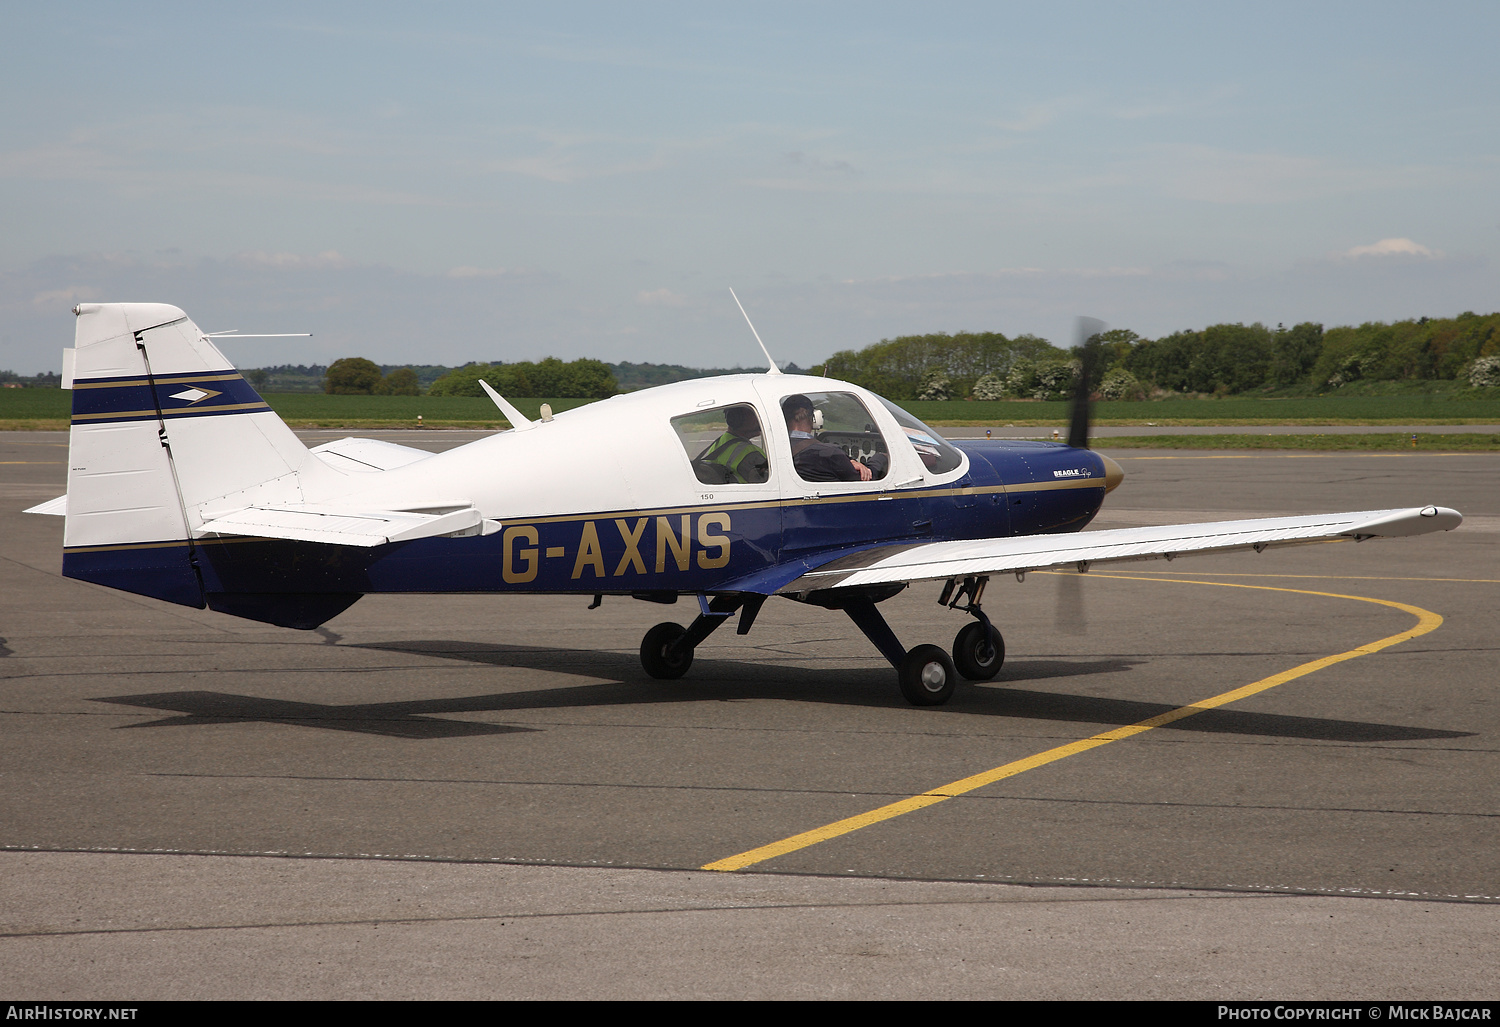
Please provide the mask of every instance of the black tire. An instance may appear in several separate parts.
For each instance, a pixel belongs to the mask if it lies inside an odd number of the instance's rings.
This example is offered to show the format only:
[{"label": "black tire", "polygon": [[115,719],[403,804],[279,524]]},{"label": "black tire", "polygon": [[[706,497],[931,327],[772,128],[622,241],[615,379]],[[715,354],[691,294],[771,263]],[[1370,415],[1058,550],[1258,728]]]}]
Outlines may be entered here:
[{"label": "black tire", "polygon": [[938,646],[925,644],[909,650],[898,671],[898,679],[903,696],[914,706],[934,706],[946,703],[952,695],[957,683],[957,672],[948,654]]},{"label": "black tire", "polygon": [[668,647],[686,634],[685,629],[676,623],[663,622],[650,629],[643,638],[640,651],[641,663],[647,674],[654,678],[668,680],[681,678],[694,662],[692,649],[683,650],[669,657],[667,653]]},{"label": "black tire", "polygon": [[959,674],[969,681],[987,681],[993,679],[1001,669],[1005,656],[1005,646],[1000,632],[992,627],[987,630],[984,624],[974,621],[962,628],[955,638],[953,645],[953,662]]}]

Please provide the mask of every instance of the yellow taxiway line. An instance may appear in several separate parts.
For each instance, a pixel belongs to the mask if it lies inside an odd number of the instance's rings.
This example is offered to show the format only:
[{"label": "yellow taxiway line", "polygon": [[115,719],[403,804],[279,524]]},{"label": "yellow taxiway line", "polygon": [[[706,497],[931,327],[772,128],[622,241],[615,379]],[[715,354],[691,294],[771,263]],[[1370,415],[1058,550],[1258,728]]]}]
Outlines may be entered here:
[{"label": "yellow taxiway line", "polygon": [[1241,687],[1147,719],[1082,739],[934,788],[920,794],[704,865],[701,870],[736,871],[948,800],[996,782],[1117,741],[1123,740],[1259,693],[1333,665],[1362,656],[1369,655],[1433,631],[1443,623],[1442,616],[1422,608],[1383,599],[1260,585],[1104,574],[1090,575],[1125,580],[1166,582],[1283,592],[1367,602],[1398,609],[1417,617],[1418,623],[1408,630],[1344,652],[1320,658]]}]

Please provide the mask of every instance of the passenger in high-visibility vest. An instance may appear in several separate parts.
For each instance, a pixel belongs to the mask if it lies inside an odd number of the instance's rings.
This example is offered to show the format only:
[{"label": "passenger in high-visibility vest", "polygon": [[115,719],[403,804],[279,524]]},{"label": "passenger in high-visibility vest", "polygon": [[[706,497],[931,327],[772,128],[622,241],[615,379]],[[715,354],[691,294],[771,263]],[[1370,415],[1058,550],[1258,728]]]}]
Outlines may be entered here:
[{"label": "passenger in high-visibility vest", "polygon": [[758,418],[752,406],[738,405],[725,409],[725,416],[728,429],[709,448],[701,458],[705,462],[722,466],[731,483],[749,483],[764,482],[769,478],[768,461],[764,452],[750,441],[763,433]]}]

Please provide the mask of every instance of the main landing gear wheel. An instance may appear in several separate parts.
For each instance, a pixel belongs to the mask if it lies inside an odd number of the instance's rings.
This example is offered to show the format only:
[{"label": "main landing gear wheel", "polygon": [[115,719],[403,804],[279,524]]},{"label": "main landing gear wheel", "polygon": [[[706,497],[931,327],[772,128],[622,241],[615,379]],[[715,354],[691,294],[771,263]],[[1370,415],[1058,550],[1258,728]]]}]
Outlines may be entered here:
[{"label": "main landing gear wheel", "polygon": [[681,678],[693,663],[693,651],[687,648],[670,654],[668,649],[686,634],[686,630],[676,623],[664,622],[650,629],[645,635],[641,645],[640,656],[643,669],[653,678],[669,680]]},{"label": "main landing gear wheel", "polygon": [[948,701],[956,687],[957,673],[948,655],[939,646],[924,644],[910,650],[898,669],[898,679],[903,696],[913,705],[924,706],[940,705]]},{"label": "main landing gear wheel", "polygon": [[968,624],[956,635],[953,646],[953,660],[958,672],[966,679],[972,681],[985,681],[993,679],[1001,669],[1005,656],[1005,646],[1000,632],[992,627],[976,621]]}]

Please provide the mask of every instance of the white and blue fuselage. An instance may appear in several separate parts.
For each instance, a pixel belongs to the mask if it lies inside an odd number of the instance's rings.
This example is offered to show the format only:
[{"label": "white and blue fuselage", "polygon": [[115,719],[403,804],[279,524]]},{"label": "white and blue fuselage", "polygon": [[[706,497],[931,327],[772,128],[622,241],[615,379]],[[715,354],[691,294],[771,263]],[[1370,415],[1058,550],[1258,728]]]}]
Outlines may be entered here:
[{"label": "white and blue fuselage", "polygon": [[[1118,477],[1118,467],[1096,453],[1047,442],[957,442],[957,465],[934,471],[905,424],[878,398],[852,383],[783,374],[751,374],[699,379],[615,397],[434,455],[402,449],[404,463],[381,469],[339,453],[305,450],[245,380],[175,308],[159,308],[140,322],[168,319],[166,326],[128,325],[113,360],[88,360],[82,324],[73,378],[73,437],[64,574],[176,602],[299,627],[315,626],[367,593],[486,592],[674,595],[776,592],[809,570],[856,551],[887,545],[1075,531],[1087,524]],[[312,511],[472,511],[477,525],[465,531],[362,546],[212,531],[226,514],[291,503]],[[795,393],[855,396],[869,414],[868,433],[889,458],[878,480],[807,481],[797,472],[781,403]],[[760,418],[765,481],[704,484],[673,420],[734,405],[752,406]],[[125,490],[154,489],[155,516],[130,519],[124,508],[146,506],[128,494],[97,498],[101,480]],[[118,458],[126,441],[165,455],[165,471]],[[137,352],[142,365],[122,367]]]}]

